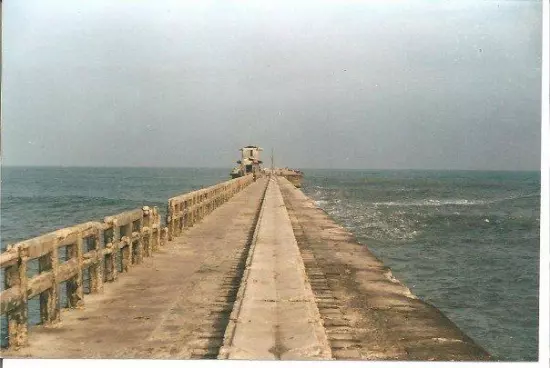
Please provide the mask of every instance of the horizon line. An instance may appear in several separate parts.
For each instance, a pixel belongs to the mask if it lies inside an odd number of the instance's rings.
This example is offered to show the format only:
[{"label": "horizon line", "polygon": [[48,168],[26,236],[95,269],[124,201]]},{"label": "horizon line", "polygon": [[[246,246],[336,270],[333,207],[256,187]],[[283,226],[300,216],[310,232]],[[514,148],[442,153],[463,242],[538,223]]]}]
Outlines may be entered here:
[{"label": "horizon line", "polygon": [[[534,169],[508,169],[496,168],[492,169],[486,168],[339,168],[317,167],[296,167],[284,166],[291,168],[303,170],[330,170],[353,171],[474,171],[497,172],[541,172],[542,168]],[[231,170],[232,167],[198,166],[115,166],[99,166],[77,165],[21,165],[1,164],[0,168],[76,168],[84,168],[96,169],[100,168],[107,169],[221,169],[227,169]]]}]

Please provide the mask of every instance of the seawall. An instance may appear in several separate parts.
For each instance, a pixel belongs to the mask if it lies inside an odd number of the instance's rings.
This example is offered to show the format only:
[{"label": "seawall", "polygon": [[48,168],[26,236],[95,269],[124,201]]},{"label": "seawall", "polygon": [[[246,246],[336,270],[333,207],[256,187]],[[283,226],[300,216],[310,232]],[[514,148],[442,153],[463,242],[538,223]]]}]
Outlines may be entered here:
[{"label": "seawall", "polygon": [[347,357],[355,359],[386,360],[488,360],[491,356],[463,332],[438,309],[414,296],[410,290],[392,275],[391,270],[372,254],[365,245],[359,244],[351,233],[335,222],[300,190],[295,188],[287,182],[280,180],[284,200],[291,219],[294,232],[313,290],[323,301],[320,308],[328,334],[348,339],[350,348],[346,353]]}]

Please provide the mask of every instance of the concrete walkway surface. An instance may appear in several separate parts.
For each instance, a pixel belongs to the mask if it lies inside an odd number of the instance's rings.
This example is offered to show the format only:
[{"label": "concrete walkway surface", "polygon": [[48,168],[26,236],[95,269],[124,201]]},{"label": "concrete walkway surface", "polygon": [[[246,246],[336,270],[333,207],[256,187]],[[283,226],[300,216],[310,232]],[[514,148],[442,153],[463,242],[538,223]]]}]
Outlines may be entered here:
[{"label": "concrete walkway surface", "polygon": [[315,300],[305,272],[304,266],[276,178],[274,176],[269,183],[255,236],[255,241],[252,245],[245,273],[226,336],[226,345],[219,356],[231,359],[331,359],[330,349]]}]

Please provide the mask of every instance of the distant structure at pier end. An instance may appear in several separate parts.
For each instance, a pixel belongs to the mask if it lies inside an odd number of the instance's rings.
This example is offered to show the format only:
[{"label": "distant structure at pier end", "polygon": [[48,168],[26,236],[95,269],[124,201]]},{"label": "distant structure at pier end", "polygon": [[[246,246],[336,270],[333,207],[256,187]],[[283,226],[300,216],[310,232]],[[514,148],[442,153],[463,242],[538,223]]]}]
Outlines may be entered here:
[{"label": "distant structure at pier end", "polygon": [[236,162],[240,165],[234,168],[230,174],[232,178],[242,177],[248,174],[254,174],[259,175],[261,169],[260,164],[264,163],[260,159],[260,152],[264,150],[258,146],[249,145],[244,147],[240,149],[241,153],[241,159]]}]

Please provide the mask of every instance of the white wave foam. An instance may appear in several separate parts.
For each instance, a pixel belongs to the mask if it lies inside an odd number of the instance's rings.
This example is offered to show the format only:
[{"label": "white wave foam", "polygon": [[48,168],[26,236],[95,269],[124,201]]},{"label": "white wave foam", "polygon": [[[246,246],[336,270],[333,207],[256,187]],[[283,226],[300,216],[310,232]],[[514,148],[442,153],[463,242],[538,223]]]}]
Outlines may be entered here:
[{"label": "white wave foam", "polygon": [[430,206],[432,207],[450,205],[466,206],[477,205],[482,205],[492,203],[492,201],[486,200],[459,199],[426,199],[424,200],[403,201],[399,201],[377,202],[373,203],[374,206],[401,206],[405,207],[410,206]]}]

